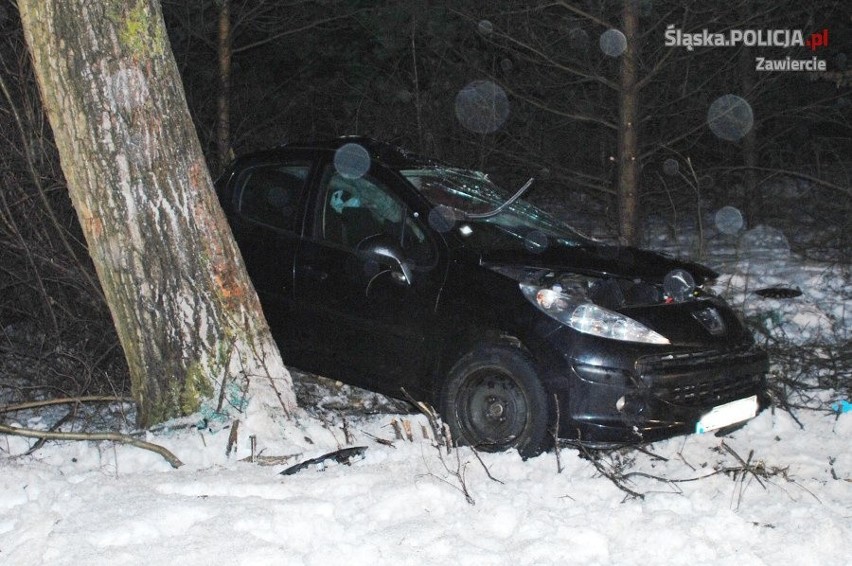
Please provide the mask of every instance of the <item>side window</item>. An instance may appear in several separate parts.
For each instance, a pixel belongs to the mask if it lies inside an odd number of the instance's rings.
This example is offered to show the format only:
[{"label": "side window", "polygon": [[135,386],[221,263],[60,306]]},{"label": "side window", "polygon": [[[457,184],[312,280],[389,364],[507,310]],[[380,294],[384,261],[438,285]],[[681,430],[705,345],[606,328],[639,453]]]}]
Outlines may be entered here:
[{"label": "side window", "polygon": [[310,163],[303,162],[287,164],[263,165],[255,167],[244,173],[240,183],[241,187],[238,193],[237,210],[242,217],[250,221],[285,230],[294,230],[297,209],[300,197],[304,189],[310,168]]},{"label": "side window", "polygon": [[372,177],[348,178],[341,175],[331,165],[324,173],[321,192],[323,199],[319,221],[321,239],[350,249],[356,248],[360,242],[371,236],[382,234],[390,236],[413,263],[420,265],[429,264],[434,257],[434,250],[426,232],[416,220],[409,215],[405,204],[382,183]]}]

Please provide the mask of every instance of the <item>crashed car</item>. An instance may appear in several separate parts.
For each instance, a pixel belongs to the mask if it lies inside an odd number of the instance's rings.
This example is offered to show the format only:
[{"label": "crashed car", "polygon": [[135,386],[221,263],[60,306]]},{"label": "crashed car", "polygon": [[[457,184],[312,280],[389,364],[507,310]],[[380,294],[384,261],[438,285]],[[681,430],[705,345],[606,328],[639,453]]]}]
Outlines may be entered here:
[{"label": "crashed car", "polygon": [[729,430],[754,417],[767,403],[765,377],[769,362],[730,307],[706,287],[716,275],[710,268],[634,248],[608,245],[584,236],[528,202],[501,189],[484,174],[447,165],[371,139],[347,137],[320,143],[292,144],[239,157],[217,182],[217,191],[274,336],[287,364],[391,396],[420,400],[436,406],[456,442],[494,451],[516,448],[526,458],[550,447],[557,436],[595,447],[645,443],[681,434]]}]

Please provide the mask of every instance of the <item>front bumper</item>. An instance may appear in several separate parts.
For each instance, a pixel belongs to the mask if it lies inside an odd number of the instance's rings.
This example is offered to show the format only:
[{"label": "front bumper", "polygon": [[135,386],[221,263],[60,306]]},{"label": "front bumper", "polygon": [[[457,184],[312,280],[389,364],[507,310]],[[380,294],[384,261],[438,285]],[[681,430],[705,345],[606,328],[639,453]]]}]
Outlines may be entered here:
[{"label": "front bumper", "polygon": [[[600,447],[650,442],[682,434],[694,433],[699,420],[715,407],[753,396],[757,396],[759,411],[769,405],[765,377],[768,370],[768,358],[765,352],[748,344],[733,348],[653,353],[634,352],[632,356],[598,356],[594,358],[570,359],[568,368],[567,407],[561,407],[560,436],[576,439],[587,445]],[[734,423],[724,431],[742,424]]]}]

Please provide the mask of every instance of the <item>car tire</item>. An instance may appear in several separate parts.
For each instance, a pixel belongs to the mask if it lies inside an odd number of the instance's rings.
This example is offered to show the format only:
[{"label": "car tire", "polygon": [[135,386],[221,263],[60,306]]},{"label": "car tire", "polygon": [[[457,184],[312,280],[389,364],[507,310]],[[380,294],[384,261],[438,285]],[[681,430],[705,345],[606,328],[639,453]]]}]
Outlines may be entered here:
[{"label": "car tire", "polygon": [[507,345],[489,345],[480,347],[463,356],[452,368],[442,389],[441,400],[441,413],[450,430],[454,441],[459,445],[469,445],[482,451],[496,452],[516,448],[523,458],[537,455],[550,446],[552,439],[549,429],[553,413],[547,392],[540,380],[535,365],[527,354],[519,348]]}]

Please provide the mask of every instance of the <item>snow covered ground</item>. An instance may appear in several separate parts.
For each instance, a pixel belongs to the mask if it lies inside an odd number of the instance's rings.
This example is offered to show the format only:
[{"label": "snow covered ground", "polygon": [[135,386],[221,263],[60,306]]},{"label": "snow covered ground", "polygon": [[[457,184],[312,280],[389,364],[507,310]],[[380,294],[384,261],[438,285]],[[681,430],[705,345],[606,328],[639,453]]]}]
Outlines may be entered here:
[{"label": "snow covered ground", "polygon": [[[362,419],[353,426],[356,444],[368,446],[365,457],[349,466],[331,463],[324,472],[311,468],[290,476],[278,475],[287,465],[263,466],[224,459],[227,433],[186,432],[156,437],[187,463],[175,471],[158,456],[131,447],[77,443],[46,447],[30,458],[4,458],[0,464],[0,562],[11,565],[148,564],[406,564],[848,564],[852,525],[852,455],[849,450],[852,414],[803,413],[803,430],[785,412],[766,412],[731,437],[691,436],[654,444],[651,455],[639,452],[607,454],[597,465],[626,476],[626,486],[644,497],[632,497],[603,476],[595,465],[566,449],[561,450],[562,473],[552,452],[524,462],[515,454],[481,454],[482,463],[466,448],[442,457],[428,440],[395,441],[393,447],[376,443],[364,432],[391,439],[390,414]],[[344,433],[315,426],[303,430],[316,444],[303,446],[304,457],[336,448]],[[3,450],[22,452],[22,441],[5,438]],[[472,503],[460,491],[459,469]],[[409,416],[418,432],[423,417]]]},{"label": "snow covered ground", "polygon": [[[645,451],[620,451],[584,458],[568,447],[524,462],[514,453],[477,455],[464,447],[449,454],[434,447],[424,416],[393,412],[372,394],[352,394],[351,388],[311,382],[303,385],[325,408],[302,420],[280,446],[268,447],[262,455],[289,457],[269,466],[240,461],[251,453],[248,445],[227,459],[228,431],[175,427],[147,435],[149,440],[171,449],[186,465],[174,470],[156,454],[128,446],[105,443],[51,443],[24,457],[33,440],[0,435],[0,563],[19,566],[50,564],[418,564],[636,564],[849,565],[852,528],[852,412],[831,411],[849,392],[825,390],[814,393],[792,414],[780,409],[768,410],[729,437],[691,436],[655,443]],[[769,228],[756,231],[710,234],[707,262],[728,273],[716,286],[752,318],[762,322],[768,338],[804,345],[828,340],[848,344],[851,306],[848,266],[821,264],[797,258]],[[290,465],[348,445],[367,446],[364,457],[347,465],[330,462],[322,472],[315,465],[291,476],[278,474]],[[793,299],[760,299],[751,290],[780,284],[801,288],[803,296]],[[32,413],[15,413],[17,425],[48,426]],[[410,422],[413,440],[396,438],[392,422]]]}]

